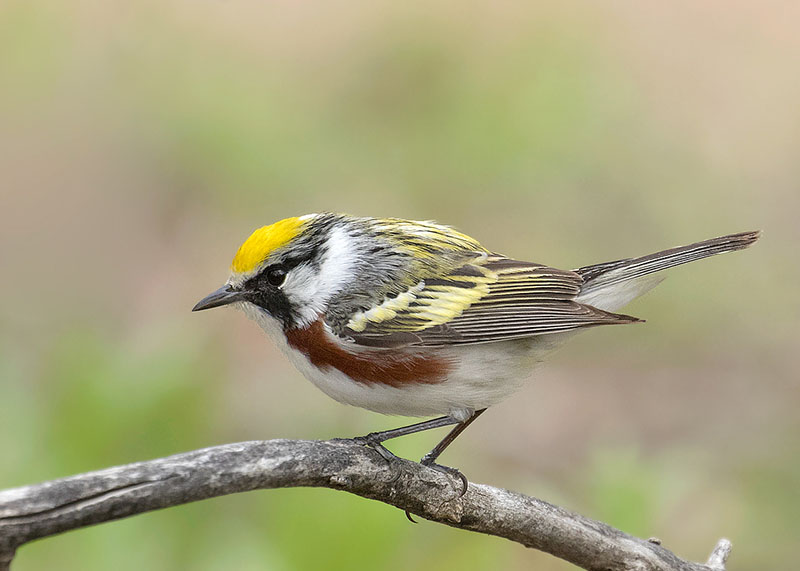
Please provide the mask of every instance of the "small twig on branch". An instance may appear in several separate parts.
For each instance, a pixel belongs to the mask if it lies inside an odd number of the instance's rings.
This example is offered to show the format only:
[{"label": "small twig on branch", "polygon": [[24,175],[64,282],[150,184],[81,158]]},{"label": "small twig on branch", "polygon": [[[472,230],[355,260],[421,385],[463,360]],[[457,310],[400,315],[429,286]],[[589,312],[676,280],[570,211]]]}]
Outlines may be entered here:
[{"label": "small twig on branch", "polygon": [[403,459],[389,463],[372,450],[349,441],[310,441],[272,440],[230,444],[112,468],[0,492],[0,570],[7,569],[16,549],[26,542],[70,530],[149,511],[212,497],[252,490],[289,487],[327,487],[378,500],[427,519],[458,528],[498,536],[553,554],[585,569],[611,571],[723,571],[731,543],[722,539],[705,565],[683,560],[658,544],[635,538],[611,527],[540,500],[498,488],[471,483],[465,495],[459,497],[459,484],[440,472]]}]

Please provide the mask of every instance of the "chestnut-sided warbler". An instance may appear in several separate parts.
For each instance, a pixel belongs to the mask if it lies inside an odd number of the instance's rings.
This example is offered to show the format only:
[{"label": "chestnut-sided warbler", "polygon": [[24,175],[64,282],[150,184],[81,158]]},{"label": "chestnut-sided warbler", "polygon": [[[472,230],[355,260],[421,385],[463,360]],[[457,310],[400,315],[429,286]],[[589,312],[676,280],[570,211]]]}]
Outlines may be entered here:
[{"label": "chestnut-sided warbler", "polygon": [[262,327],[309,380],[335,400],[385,414],[441,417],[400,428],[371,434],[357,440],[374,448],[387,458],[394,458],[380,443],[391,438],[445,425],[457,425],[423,460],[423,464],[460,475],[457,470],[434,464],[438,456],[468,424],[488,407],[508,397],[525,382],[535,364],[574,333],[592,326],[635,323],[642,320],[614,312],[661,281],[656,272],[701,258],[748,247],[758,239],[759,231],[734,234],[640,257],[587,266],[572,271],[511,259],[483,248],[477,241],[447,226],[426,222],[325,213],[289,218],[255,230],[236,252],[227,284],[198,302],[194,311],[233,304]]}]

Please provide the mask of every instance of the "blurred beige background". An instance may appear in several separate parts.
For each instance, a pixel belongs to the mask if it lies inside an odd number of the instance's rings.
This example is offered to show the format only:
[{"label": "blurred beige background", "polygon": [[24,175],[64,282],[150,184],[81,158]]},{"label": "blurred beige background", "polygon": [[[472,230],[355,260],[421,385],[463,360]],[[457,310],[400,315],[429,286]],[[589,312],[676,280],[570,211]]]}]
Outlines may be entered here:
[{"label": "blurred beige background", "polygon": [[[647,324],[589,331],[559,353],[518,397],[487,412],[442,459],[473,479],[535,495],[641,536],[657,536],[680,556],[701,560],[721,535],[734,540],[731,571],[788,568],[794,564],[800,502],[798,319],[800,176],[800,7],[788,2],[551,3],[474,2],[392,3],[321,3],[217,1],[54,2],[7,0],[0,3],[0,399],[0,488],[226,442],[252,439],[350,436],[406,422],[336,404],[306,382],[243,316],[231,311],[190,314],[193,303],[223,282],[237,245],[256,227],[287,216],[325,210],[439,220],[456,226],[507,255],[568,268],[649,252],[726,233],[761,228],[765,236],[753,249],[674,270],[665,284],[627,309]],[[68,534],[22,548],[14,569],[377,569],[570,569],[570,565],[510,543],[423,523],[414,527],[395,509],[326,490],[283,490],[217,499]],[[428,434],[397,441],[394,450],[413,459],[423,455],[441,435]]]}]

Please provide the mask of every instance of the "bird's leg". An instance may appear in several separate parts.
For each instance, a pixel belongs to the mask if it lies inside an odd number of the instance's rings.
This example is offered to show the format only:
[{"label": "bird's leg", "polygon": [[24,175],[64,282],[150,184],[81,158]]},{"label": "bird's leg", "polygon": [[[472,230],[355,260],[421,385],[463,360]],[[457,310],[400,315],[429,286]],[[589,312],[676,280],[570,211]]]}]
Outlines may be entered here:
[{"label": "bird's leg", "polygon": [[[461,471],[455,468],[441,465],[435,462],[444,450],[479,416],[486,410],[485,408],[476,411],[467,419],[459,423],[428,453],[419,462],[425,466],[454,477],[458,478],[462,484],[462,488],[459,496],[463,496],[466,492],[468,488],[468,481]],[[410,514],[408,510],[405,510],[406,517],[413,523],[417,523]]]},{"label": "bird's leg", "polygon": [[441,472],[455,476],[459,478],[463,485],[462,490],[460,495],[462,496],[466,493],[468,486],[468,480],[459,470],[454,468],[437,464],[436,461],[443,451],[479,416],[486,410],[485,408],[476,411],[467,419],[457,424],[435,447],[419,461],[423,465],[435,469]]},{"label": "bird's leg", "polygon": [[423,431],[451,425],[458,424],[458,421],[449,416],[445,416],[394,429],[370,433],[364,436],[353,438],[356,443],[368,446],[375,449],[382,457],[388,461],[396,459],[396,456],[381,444],[387,440],[408,435]]},{"label": "bird's leg", "polygon": [[[457,477],[462,483],[461,497],[466,493],[468,486],[468,479],[457,469],[441,465],[435,462],[444,450],[481,414],[487,409],[484,408],[474,412],[469,418],[460,422],[449,416],[441,417],[390,430],[375,432],[353,439],[356,443],[371,447],[377,451],[383,458],[389,462],[398,458],[381,444],[387,440],[423,431],[457,424],[454,428],[428,453],[420,460],[421,464],[446,474]],[[417,523],[406,509],[404,514],[413,523]]]}]

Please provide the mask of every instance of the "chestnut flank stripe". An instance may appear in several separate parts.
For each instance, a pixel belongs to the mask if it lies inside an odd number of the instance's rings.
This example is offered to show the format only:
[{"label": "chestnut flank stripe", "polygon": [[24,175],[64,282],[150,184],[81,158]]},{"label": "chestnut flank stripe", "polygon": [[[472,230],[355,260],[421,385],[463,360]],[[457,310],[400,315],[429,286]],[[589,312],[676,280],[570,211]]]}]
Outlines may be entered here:
[{"label": "chestnut flank stripe", "polygon": [[339,346],[325,331],[322,321],[317,320],[305,329],[296,328],[285,331],[290,346],[306,355],[314,366],[323,370],[333,367],[357,382],[365,384],[381,384],[396,387],[411,384],[436,384],[445,381],[453,365],[449,360],[434,356],[430,351],[405,349],[372,348],[364,349],[357,353],[348,351]]}]

